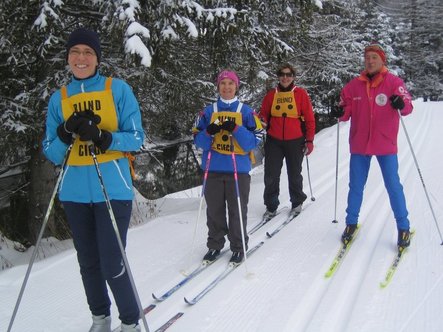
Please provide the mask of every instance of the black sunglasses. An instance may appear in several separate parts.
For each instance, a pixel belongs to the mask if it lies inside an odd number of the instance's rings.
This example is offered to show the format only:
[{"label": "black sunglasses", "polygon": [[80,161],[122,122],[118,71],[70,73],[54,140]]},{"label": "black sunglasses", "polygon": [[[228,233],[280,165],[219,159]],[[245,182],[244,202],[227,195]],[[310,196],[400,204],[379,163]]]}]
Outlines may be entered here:
[{"label": "black sunglasses", "polygon": [[279,75],[277,76],[282,77],[292,77],[295,75],[291,72],[287,73],[283,72],[281,72],[277,74]]}]

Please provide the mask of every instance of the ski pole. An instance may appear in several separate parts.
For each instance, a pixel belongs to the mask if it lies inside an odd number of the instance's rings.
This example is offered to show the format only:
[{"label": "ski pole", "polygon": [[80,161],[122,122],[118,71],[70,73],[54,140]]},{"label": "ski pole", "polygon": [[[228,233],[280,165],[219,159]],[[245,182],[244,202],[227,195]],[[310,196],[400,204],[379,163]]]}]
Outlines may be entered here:
[{"label": "ski pole", "polygon": [[[212,153],[212,144],[214,140],[214,138],[212,138],[210,146],[211,147],[208,152],[205,168],[200,201],[199,206],[197,219],[195,224],[192,242],[191,247],[191,251],[189,257],[190,263],[189,261],[188,266],[190,266],[194,251],[195,247],[195,242],[198,224],[199,224],[203,202],[207,179],[209,171],[210,162]],[[218,125],[220,121],[217,119],[213,122]],[[183,274],[187,275],[187,271],[184,271]]]},{"label": "ski pole", "polygon": [[307,167],[308,181],[310,190],[311,200],[311,201],[315,201],[315,197],[313,195],[311,182],[310,175],[310,171],[308,157],[306,154],[306,163]]},{"label": "ski pole", "polygon": [[240,197],[238,181],[238,175],[237,168],[236,159],[234,151],[234,147],[232,133],[230,135],[230,143],[231,155],[233,163],[234,173],[235,186],[236,190],[237,201],[240,223],[242,241],[242,245],[244,254],[244,263],[246,272],[248,275],[247,260],[247,256],[245,239],[244,228],[244,224],[242,214],[241,204]]},{"label": "ski pole", "polygon": [[74,143],[71,143],[68,147],[66,151],[56,183],[50,199],[48,207],[40,230],[31,258],[19,293],[7,331],[10,332],[18,310],[25,288],[33,265],[37,255],[38,249],[44,233],[51,212],[54,204],[55,197],[57,193],[59,186],[64,174],[66,164],[72,149]]},{"label": "ski pole", "polygon": [[93,144],[89,144],[89,151],[92,157],[99,180],[100,185],[105,199],[105,201],[110,217],[121,253],[128,275],[133,292],[135,297],[144,326],[146,332],[149,332],[149,328],[147,322],[135,284],[131,270],[129,264],[125,251],[118,228],[114,213],[111,204],[110,199],[106,190],[103,179],[98,162],[94,149],[95,148]]},{"label": "ski pole", "polygon": [[[197,230],[198,225],[200,220],[202,207],[204,198],[205,189],[209,171],[210,162],[211,160],[212,151],[211,148],[208,152],[203,180],[201,195],[198,213],[197,219],[195,223],[194,231],[193,236],[191,247],[190,260],[192,260],[193,255],[195,246],[195,242]],[[190,262],[188,266],[191,264]]]},{"label": "ski pole", "polygon": [[335,180],[335,199],[334,216],[333,223],[338,223],[337,218],[337,200],[338,180],[338,172],[339,152],[339,119],[337,119],[337,132],[336,151],[336,161]]},{"label": "ski pole", "polygon": [[401,112],[398,108],[397,110],[398,114],[400,118],[401,124],[404,130],[411,153],[417,170],[428,202],[433,218],[439,234],[441,242],[441,245],[443,245],[443,240],[442,236],[433,207],[430,200],[427,189],[424,182],[418,163],[417,159],[414,152],[407,130],[402,117]]}]

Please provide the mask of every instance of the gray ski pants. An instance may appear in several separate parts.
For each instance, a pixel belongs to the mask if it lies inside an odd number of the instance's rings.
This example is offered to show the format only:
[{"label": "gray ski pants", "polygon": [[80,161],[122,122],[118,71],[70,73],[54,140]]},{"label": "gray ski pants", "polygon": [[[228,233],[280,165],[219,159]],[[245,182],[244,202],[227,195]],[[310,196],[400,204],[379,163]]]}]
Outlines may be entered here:
[{"label": "gray ski pants", "polygon": [[[230,243],[230,248],[232,251],[243,252],[240,221],[237,196],[234,175],[233,173],[209,173],[208,176],[205,191],[205,198],[207,205],[207,217],[208,235],[207,244],[208,248],[221,250],[224,246],[225,240],[225,235],[227,235]],[[247,249],[248,237],[246,232],[247,220],[247,207],[249,198],[250,184],[250,174],[238,173],[238,182],[243,222],[246,247]]]}]

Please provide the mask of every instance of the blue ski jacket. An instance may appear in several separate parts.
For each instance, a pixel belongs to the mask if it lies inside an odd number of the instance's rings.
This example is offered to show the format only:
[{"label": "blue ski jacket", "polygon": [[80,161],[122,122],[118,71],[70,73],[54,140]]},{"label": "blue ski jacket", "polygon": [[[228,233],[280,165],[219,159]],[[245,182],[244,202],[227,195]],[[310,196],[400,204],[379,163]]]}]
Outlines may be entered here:
[{"label": "blue ski jacket", "polygon": [[[259,119],[253,110],[247,105],[243,104],[240,111],[242,115],[242,125],[237,125],[236,129],[231,133],[240,146],[245,152],[249,152],[259,145],[262,139],[263,133]],[[214,108],[213,104],[210,104],[200,113],[197,119],[196,124],[193,130],[194,134],[194,142],[197,147],[203,149],[201,168],[205,171],[209,152],[213,142],[213,137],[205,130],[210,123]],[[212,150],[209,168],[209,172],[228,173],[234,173],[232,154],[225,154]],[[248,173],[252,167],[249,153],[245,154],[235,154],[237,169],[237,173]],[[218,97],[217,104],[218,111],[228,112],[236,112],[239,104],[238,99],[230,103],[226,103]]]},{"label": "blue ski jacket", "polygon": [[[112,142],[108,150],[112,150],[126,152],[139,150],[144,140],[144,135],[141,122],[141,116],[139,106],[130,86],[122,80],[113,78],[111,88],[118,121],[118,130],[112,133]],[[69,201],[83,203],[93,203],[106,201],[100,184],[95,165],[77,166],[68,165],[65,169],[58,191],[60,201]],[[50,98],[47,112],[46,133],[43,143],[43,151],[46,157],[56,165],[62,165],[68,146],[60,140],[57,134],[57,127],[64,122],[61,103],[61,90],[57,90]],[[132,200],[133,196],[132,182],[128,158],[121,158],[99,164],[106,191],[111,200]],[[102,76],[97,72],[94,76],[81,80],[73,78],[67,86],[68,97],[84,92],[101,91],[105,89],[106,77]]]}]

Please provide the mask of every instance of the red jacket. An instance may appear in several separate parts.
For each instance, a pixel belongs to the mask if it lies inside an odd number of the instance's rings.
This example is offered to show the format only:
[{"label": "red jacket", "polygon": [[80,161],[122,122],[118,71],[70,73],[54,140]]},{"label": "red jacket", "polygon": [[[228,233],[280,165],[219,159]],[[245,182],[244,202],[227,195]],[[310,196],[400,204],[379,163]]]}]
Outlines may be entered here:
[{"label": "red jacket", "polygon": [[397,143],[397,137],[399,129],[399,117],[398,112],[391,105],[389,98],[394,94],[401,96],[405,104],[405,106],[401,112],[402,115],[407,115],[411,113],[413,108],[411,101],[411,97],[406,89],[403,81],[398,77],[392,74],[384,67],[382,71],[378,74],[370,81],[364,72],[358,77],[350,81],[343,89],[341,93],[341,105],[344,110],[344,115],[338,120],[343,121],[351,120],[349,140],[350,144],[350,151],[352,154],[373,155],[383,155],[396,154],[398,150]]},{"label": "red jacket", "polygon": [[[266,124],[267,135],[280,140],[290,140],[299,138],[303,136],[300,118],[280,117],[275,117],[271,116],[271,109],[276,91],[280,91],[278,86],[268,92],[264,98],[260,110],[259,115],[260,119]],[[306,128],[306,141],[313,141],[315,133],[315,119],[312,106],[311,101],[307,93],[303,88],[295,87],[294,91],[295,101],[299,114],[303,117]]]}]

